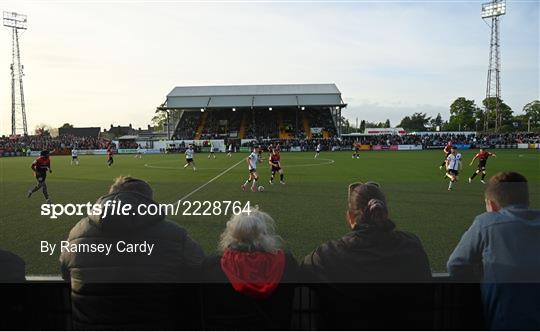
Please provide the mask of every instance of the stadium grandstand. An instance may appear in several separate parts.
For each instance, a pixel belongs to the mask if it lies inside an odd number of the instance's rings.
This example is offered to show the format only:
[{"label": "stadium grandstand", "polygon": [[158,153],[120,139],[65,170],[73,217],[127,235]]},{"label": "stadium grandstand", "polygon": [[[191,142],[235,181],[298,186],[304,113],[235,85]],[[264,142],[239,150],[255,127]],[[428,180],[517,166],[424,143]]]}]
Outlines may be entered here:
[{"label": "stadium grandstand", "polygon": [[340,134],[342,109],[348,105],[343,102],[341,93],[335,84],[280,84],[278,85],[192,86],[175,87],[167,96],[165,103],[157,109],[164,111],[180,111],[179,117],[174,125],[173,139],[292,139],[331,138]]}]

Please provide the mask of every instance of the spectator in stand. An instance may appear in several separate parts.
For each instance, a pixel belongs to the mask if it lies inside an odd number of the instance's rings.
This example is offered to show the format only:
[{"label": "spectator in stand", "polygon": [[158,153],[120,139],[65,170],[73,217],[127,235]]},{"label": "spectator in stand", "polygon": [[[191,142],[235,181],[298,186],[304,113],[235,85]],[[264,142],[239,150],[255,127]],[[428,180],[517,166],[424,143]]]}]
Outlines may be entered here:
[{"label": "spectator in stand", "polygon": [[[304,278],[313,285],[321,299],[321,309],[325,323],[322,329],[366,329],[370,330],[380,328],[381,312],[392,319],[385,328],[423,329],[429,326],[429,319],[417,308],[410,303],[410,296],[416,297],[415,303],[430,304],[430,296],[426,289],[409,286],[404,290],[398,283],[420,283],[430,281],[431,275],[428,258],[418,237],[411,233],[396,230],[394,222],[390,220],[386,198],[378,184],[371,182],[350,184],[348,191],[348,208],[346,212],[347,225],[353,230],[340,239],[327,242],[305,257],[302,267]],[[373,287],[368,296],[361,289],[361,283],[388,283],[379,290]],[[412,294],[405,294],[408,290]]]},{"label": "spectator in stand", "polygon": [[17,283],[25,281],[25,262],[18,256],[8,251],[0,249],[0,283]]},{"label": "spectator in stand", "polygon": [[[112,249],[109,254],[97,252],[62,252],[60,258],[63,279],[71,282],[72,311],[74,328],[88,330],[106,329],[111,330],[182,329],[195,329],[199,326],[188,324],[199,321],[191,319],[198,316],[198,290],[192,286],[179,284],[198,281],[198,275],[204,254],[200,246],[189,237],[184,229],[174,222],[166,220],[163,214],[153,215],[138,213],[138,207],[158,204],[153,199],[153,190],[145,181],[129,177],[118,177],[110,188],[108,194],[98,199],[96,203],[106,210],[108,204],[121,201],[124,207],[129,203],[137,212],[120,215],[109,211],[100,215],[89,215],[78,222],[72,229],[68,237],[69,246],[90,245],[110,245]],[[144,243],[153,247],[149,250],[132,252],[119,252],[117,245],[136,245]]]},{"label": "spectator in stand", "polygon": [[255,209],[249,214],[234,215],[227,223],[226,228],[221,237],[220,245],[221,255],[208,258],[203,265],[203,292],[202,300],[204,329],[219,329],[235,330],[248,328],[252,330],[277,330],[290,329],[293,299],[297,270],[297,264],[292,255],[284,250],[282,239],[275,234],[274,221],[268,214]]},{"label": "spectator in stand", "polygon": [[529,193],[527,179],[516,172],[501,172],[492,177],[488,182],[485,191],[485,203],[487,212],[477,216],[472,225],[464,234],[448,261],[447,268],[452,277],[465,282],[482,282],[481,288],[487,327],[493,330],[540,330],[540,211],[529,208]]}]

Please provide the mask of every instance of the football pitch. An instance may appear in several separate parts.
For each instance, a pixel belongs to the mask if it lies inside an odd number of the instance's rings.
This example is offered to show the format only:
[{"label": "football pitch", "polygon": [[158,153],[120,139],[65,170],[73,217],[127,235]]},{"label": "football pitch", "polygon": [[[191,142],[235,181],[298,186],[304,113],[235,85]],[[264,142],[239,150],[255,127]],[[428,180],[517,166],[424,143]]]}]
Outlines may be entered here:
[{"label": "football pitch", "polygon": [[[70,156],[51,156],[53,173],[47,176],[48,189],[54,203],[87,203],[106,193],[113,179],[120,175],[129,175],[149,181],[154,190],[156,202],[173,203],[184,197],[189,201],[239,201],[245,204],[248,200],[251,206],[257,205],[275,219],[278,233],[283,237],[288,248],[300,260],[324,241],[338,238],[349,231],[345,218],[348,184],[359,181],[376,181],[382,186],[389,202],[391,218],[399,229],[411,231],[420,237],[428,254],[434,272],[444,272],[447,258],[476,215],[484,212],[483,187],[479,175],[471,185],[466,182],[477,166],[467,166],[477,150],[462,150],[464,162],[459,181],[452,192],[446,191],[448,183],[439,167],[444,156],[441,151],[399,151],[362,152],[359,159],[351,159],[351,152],[322,152],[318,159],[313,159],[314,153],[281,153],[286,183],[269,185],[270,172],[266,159],[258,167],[261,183],[267,189],[262,193],[242,192],[240,188],[247,175],[246,153],[236,153],[229,157],[222,153],[217,154],[217,159],[207,159],[207,155],[202,153],[194,155],[198,170],[184,169],[184,154],[145,155],[140,159],[130,155],[116,155],[113,167],[107,168],[105,156],[80,156],[81,166],[70,166]],[[52,256],[40,252],[40,241],[59,242],[66,239],[69,231],[81,216],[63,216],[53,220],[40,215],[40,206],[44,201],[41,191],[26,199],[26,191],[36,183],[30,168],[33,157],[0,158],[0,248],[12,251],[22,257],[27,263],[27,275],[59,274],[58,253]],[[511,170],[524,174],[530,182],[531,202],[533,207],[540,208],[540,152],[532,150],[493,150],[498,156],[488,161],[488,177],[498,171]],[[187,229],[190,236],[200,243],[207,254],[214,253],[228,216],[189,216],[178,215],[168,217]]]}]

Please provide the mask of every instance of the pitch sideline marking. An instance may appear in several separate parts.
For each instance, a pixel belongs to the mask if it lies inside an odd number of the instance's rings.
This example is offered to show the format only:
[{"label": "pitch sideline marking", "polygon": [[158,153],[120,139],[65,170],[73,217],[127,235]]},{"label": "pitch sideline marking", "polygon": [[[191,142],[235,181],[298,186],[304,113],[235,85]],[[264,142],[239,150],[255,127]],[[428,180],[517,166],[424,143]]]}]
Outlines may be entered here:
[{"label": "pitch sideline marking", "polygon": [[241,163],[245,161],[245,159],[243,158],[236,163],[223,171],[202,185],[198,187],[183,197],[179,199],[177,203],[179,203],[188,198],[202,189],[222,176],[237,166]]}]

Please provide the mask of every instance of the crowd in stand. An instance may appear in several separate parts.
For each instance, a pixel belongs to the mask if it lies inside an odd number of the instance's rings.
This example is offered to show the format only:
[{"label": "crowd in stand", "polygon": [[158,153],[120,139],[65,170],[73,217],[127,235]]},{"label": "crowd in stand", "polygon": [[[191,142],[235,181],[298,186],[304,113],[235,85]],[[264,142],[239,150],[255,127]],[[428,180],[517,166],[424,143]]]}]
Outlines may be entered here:
[{"label": "crowd in stand", "polygon": [[[149,241],[156,247],[152,255],[142,253],[105,255],[63,251],[60,257],[62,277],[71,284],[73,328],[86,330],[109,329],[175,329],[179,328],[277,330],[290,328],[294,287],[299,283],[313,287],[319,296],[326,329],[385,329],[389,326],[400,329],[419,329],[413,317],[422,313],[408,311],[411,298],[421,302],[422,295],[416,292],[400,300],[392,291],[392,287],[402,287],[400,283],[428,283],[431,279],[430,263],[420,239],[412,233],[398,230],[399,216],[390,217],[388,203],[383,187],[374,182],[360,182],[349,185],[345,221],[350,231],[341,238],[324,243],[298,262],[286,249],[286,243],[277,233],[274,220],[270,215],[257,209],[233,216],[226,224],[219,243],[219,254],[207,257],[199,244],[189,237],[185,228],[161,215],[132,214],[128,217],[114,214],[90,215],[80,220],[68,234],[69,245],[113,243],[117,241]],[[528,182],[521,174],[503,171],[489,180],[485,190],[486,212],[476,217],[449,258],[447,267],[451,277],[461,282],[480,282],[487,328],[498,330],[538,329],[540,324],[540,262],[537,257],[540,250],[540,211],[529,208],[530,203]],[[96,203],[105,206],[115,200],[134,205],[155,204],[153,190],[146,181],[129,177],[118,177],[111,186],[107,195],[100,197]],[[24,281],[24,261],[9,252],[0,251],[0,278],[4,281]],[[354,286],[360,283],[389,283],[376,297],[383,302],[369,299]],[[197,287],[184,287],[181,292],[173,286],[179,283],[197,283]],[[200,326],[190,326],[185,322],[194,322],[193,317],[201,317]],[[362,319],[358,320],[358,307],[364,302],[369,304],[362,307]],[[383,322],[379,319],[391,311],[391,316]]]},{"label": "crowd in stand", "polygon": [[[324,150],[351,150],[354,144],[377,145],[420,145],[424,147],[437,146],[444,146],[450,141],[454,144],[468,144],[474,147],[485,145],[491,146],[501,144],[540,143],[540,134],[536,133],[483,134],[435,134],[413,135],[380,135],[339,138],[335,136],[328,139],[310,139],[302,138],[281,140],[277,139],[260,139],[254,143],[248,141],[242,145],[249,147],[254,144],[258,144],[264,147],[270,144],[280,145],[283,151],[288,151],[296,147],[301,151],[312,151],[319,143]],[[69,135],[62,135],[55,137],[48,135],[31,135],[29,136],[19,136],[13,139],[6,136],[0,137],[0,150],[8,152],[19,152],[47,150],[76,148],[80,150],[93,149],[105,149],[111,145],[111,140],[103,137],[81,137]],[[124,141],[120,143],[120,148],[137,148],[137,143],[132,141]],[[272,125],[268,124],[270,130],[277,130]],[[251,130],[252,126],[248,126],[247,131]],[[190,112],[196,114],[201,113]]]},{"label": "crowd in stand", "polygon": [[31,135],[27,136],[18,136],[14,138],[4,136],[0,137],[0,150],[11,152],[25,152],[28,150],[37,151],[44,150],[67,149],[76,148],[80,150],[93,149],[105,149],[112,143],[109,139],[101,137],[81,137],[70,135],[62,135],[55,137],[48,135]]},{"label": "crowd in stand", "polygon": [[136,141],[130,140],[122,140],[120,141],[119,142],[119,148],[122,149],[135,149],[139,147],[139,145]]},{"label": "crowd in stand", "polygon": [[386,146],[397,145],[419,145],[424,148],[433,147],[443,147],[450,141],[454,144],[464,144],[471,145],[473,148],[486,145],[491,146],[500,144],[504,145],[526,143],[540,143],[540,134],[534,133],[504,134],[470,134],[466,135],[460,134],[446,134],[402,135],[379,135],[352,137],[345,137],[341,138],[335,137],[328,139],[263,139],[253,142],[245,142],[242,146],[249,147],[260,144],[263,148],[271,144],[275,146],[279,144],[283,151],[288,151],[293,148],[297,148],[301,151],[310,151],[314,150],[316,146],[320,144],[323,150],[351,150],[354,144],[371,145],[369,146],[380,145]]}]

